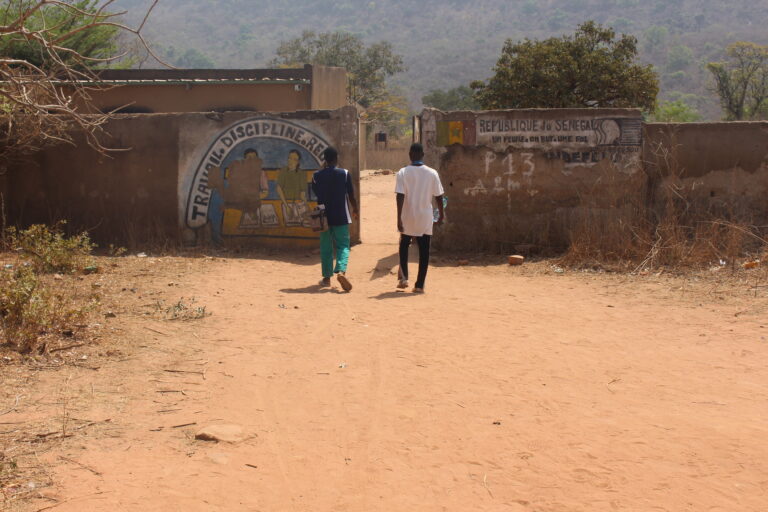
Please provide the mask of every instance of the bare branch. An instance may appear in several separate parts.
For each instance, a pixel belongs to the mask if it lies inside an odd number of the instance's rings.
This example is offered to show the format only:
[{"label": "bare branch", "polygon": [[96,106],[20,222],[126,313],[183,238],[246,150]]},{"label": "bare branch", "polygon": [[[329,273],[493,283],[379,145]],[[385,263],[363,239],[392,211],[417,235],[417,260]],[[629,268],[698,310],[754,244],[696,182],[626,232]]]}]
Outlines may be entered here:
[{"label": "bare branch", "polygon": [[90,91],[110,87],[101,82],[92,65],[114,62],[124,58],[129,52],[123,51],[107,56],[85,54],[69,44],[75,39],[79,39],[85,32],[102,27],[111,27],[120,32],[132,35],[147,54],[163,65],[170,67],[153,51],[142,32],[159,0],[154,0],[136,27],[129,26],[116,19],[126,13],[108,11],[116,0],[102,0],[91,8],[83,9],[64,0],[39,0],[32,2],[21,0],[9,0],[2,11],[6,25],[0,25],[0,38],[13,38],[18,41],[27,41],[40,51],[42,65],[9,56],[0,56],[0,160],[35,151],[52,143],[73,142],[74,132],[81,132],[90,146],[101,152],[113,151],[103,144],[104,126],[114,114],[97,112],[92,106]]}]

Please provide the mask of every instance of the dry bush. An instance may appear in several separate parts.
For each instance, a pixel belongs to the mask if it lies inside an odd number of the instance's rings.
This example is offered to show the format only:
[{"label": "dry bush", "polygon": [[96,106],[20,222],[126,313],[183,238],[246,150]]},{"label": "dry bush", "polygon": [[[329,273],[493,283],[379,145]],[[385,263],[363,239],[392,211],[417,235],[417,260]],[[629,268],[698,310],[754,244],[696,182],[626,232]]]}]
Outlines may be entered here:
[{"label": "dry bush", "polygon": [[585,268],[601,267],[607,264],[622,266],[627,266],[647,252],[647,245],[645,241],[648,237],[649,224],[646,203],[646,188],[613,171],[604,173],[599,178],[592,189],[580,195],[579,207],[570,213],[566,220],[569,243],[567,250],[559,259],[559,263],[566,266]]}]

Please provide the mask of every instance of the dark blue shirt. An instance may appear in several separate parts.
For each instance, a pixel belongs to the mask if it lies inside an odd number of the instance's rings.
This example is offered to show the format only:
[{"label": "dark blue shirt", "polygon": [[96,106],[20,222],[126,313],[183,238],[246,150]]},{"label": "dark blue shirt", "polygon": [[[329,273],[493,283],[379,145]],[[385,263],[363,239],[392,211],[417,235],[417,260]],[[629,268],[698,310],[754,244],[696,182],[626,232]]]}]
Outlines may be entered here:
[{"label": "dark blue shirt", "polygon": [[354,192],[351,175],[348,170],[336,167],[327,167],[317,171],[313,174],[312,185],[313,190],[318,199],[318,203],[325,206],[328,225],[333,226],[346,225],[352,222],[348,204],[348,197],[353,197]]}]

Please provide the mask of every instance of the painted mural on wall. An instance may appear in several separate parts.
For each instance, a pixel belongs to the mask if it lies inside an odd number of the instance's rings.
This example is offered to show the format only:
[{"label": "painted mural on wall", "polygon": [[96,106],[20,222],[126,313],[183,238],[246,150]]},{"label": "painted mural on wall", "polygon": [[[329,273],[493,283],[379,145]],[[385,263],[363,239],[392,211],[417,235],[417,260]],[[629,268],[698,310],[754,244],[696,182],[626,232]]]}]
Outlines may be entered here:
[{"label": "painted mural on wall", "polygon": [[317,234],[310,229],[307,214],[317,203],[311,187],[312,173],[322,166],[321,152],[330,145],[326,138],[317,130],[283,119],[260,117],[240,121],[217,135],[196,167],[187,200],[185,217],[188,228],[199,229],[209,226],[213,241],[220,241],[226,237],[316,238]]}]

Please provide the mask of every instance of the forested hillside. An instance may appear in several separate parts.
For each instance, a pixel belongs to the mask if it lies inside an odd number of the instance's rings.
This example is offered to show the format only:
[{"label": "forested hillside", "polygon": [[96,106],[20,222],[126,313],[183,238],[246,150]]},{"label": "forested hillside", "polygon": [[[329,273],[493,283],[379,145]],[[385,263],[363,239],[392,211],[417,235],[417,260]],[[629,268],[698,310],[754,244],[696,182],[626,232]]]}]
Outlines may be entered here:
[{"label": "forested hillside", "polygon": [[[272,1],[234,0],[162,0],[149,21],[147,34],[173,60],[183,66],[260,67],[268,65],[280,41],[297,36],[304,30],[326,31],[345,30],[361,35],[367,42],[389,40],[405,60],[408,70],[394,78],[393,83],[418,108],[420,98],[431,89],[453,87],[489,77],[505,39],[541,38],[573,32],[579,23],[591,19],[638,37],[642,60],[655,66],[661,78],[661,99],[680,99],[699,110],[706,120],[719,118],[720,111],[716,96],[707,88],[711,78],[705,67],[707,62],[721,59],[727,43],[744,40],[768,44],[768,0],[528,0],[477,0],[473,2],[454,0],[278,0]],[[147,0],[118,0],[117,5],[130,10],[131,16],[138,16],[151,2]]]}]

